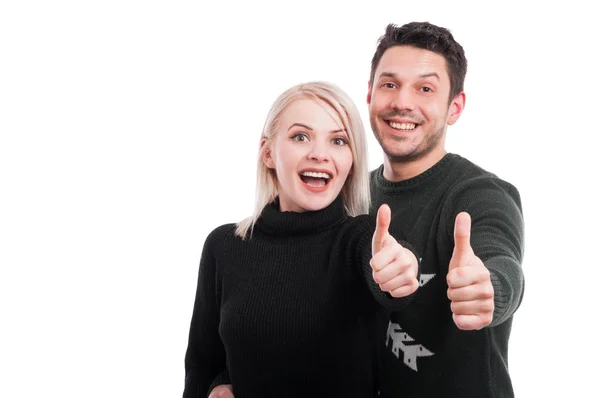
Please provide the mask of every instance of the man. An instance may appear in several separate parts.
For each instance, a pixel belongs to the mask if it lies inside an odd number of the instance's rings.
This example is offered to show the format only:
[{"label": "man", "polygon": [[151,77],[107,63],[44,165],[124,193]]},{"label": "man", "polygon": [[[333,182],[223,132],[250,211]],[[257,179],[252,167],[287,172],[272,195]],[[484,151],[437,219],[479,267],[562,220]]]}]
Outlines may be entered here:
[{"label": "man", "polygon": [[[411,305],[401,312],[390,314],[382,344],[380,397],[514,397],[508,369],[507,354],[513,315],[523,298],[524,282],[521,266],[523,251],[523,220],[519,193],[515,187],[458,155],[447,153],[445,149],[446,128],[458,120],[465,105],[464,85],[467,63],[462,46],[456,42],[448,30],[428,23],[413,22],[402,26],[389,25],[380,39],[372,61],[367,98],[372,129],[384,152],[384,164],[371,173],[372,212],[384,203],[390,204],[392,216],[390,232],[410,242],[421,256],[421,276],[419,289]],[[226,386],[217,386],[210,397],[231,397],[231,390]]]},{"label": "man", "polygon": [[468,65],[463,50],[448,30],[428,23],[413,22],[402,26],[389,25],[380,40],[372,61],[367,99],[372,129],[384,152],[384,164],[371,173],[372,210],[384,203],[390,204],[393,215],[390,232],[394,235],[405,236],[421,256],[421,274],[420,287],[413,303],[402,312],[390,314],[381,360],[381,397],[514,397],[508,369],[507,354],[513,315],[523,296],[524,282],[521,264],[523,253],[523,220],[519,193],[515,187],[456,154],[448,154],[445,149],[446,128],[457,121],[465,105],[463,85]]}]

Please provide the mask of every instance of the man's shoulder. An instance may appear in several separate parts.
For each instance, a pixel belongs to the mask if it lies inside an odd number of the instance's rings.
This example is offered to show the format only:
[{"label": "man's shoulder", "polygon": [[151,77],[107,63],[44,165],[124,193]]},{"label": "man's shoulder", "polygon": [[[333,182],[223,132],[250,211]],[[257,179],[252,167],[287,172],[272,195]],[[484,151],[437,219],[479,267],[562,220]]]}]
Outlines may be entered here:
[{"label": "man's shoulder", "polygon": [[494,173],[459,155],[453,154],[454,164],[456,164],[459,170],[458,176],[453,185],[453,190],[462,191],[468,189],[498,189],[506,192],[511,195],[518,195],[518,189],[513,184]]},{"label": "man's shoulder", "polygon": [[382,173],[383,163],[375,168],[369,171],[369,177],[371,184],[373,184],[378,173],[380,174]]},{"label": "man's shoulder", "polygon": [[456,215],[459,211],[466,211],[473,215],[483,212],[488,214],[492,211],[497,211],[503,214],[511,214],[514,219],[519,218],[522,213],[522,207],[521,196],[516,186],[481,167],[465,158],[460,157],[459,161],[462,171],[445,190],[442,202],[442,213],[449,217],[449,225],[452,226]]},{"label": "man's shoulder", "polygon": [[485,177],[497,177],[495,174],[485,169],[484,168],[463,156],[453,153],[449,153],[448,155],[450,158],[450,165],[460,170],[462,174],[465,178],[484,176]]}]

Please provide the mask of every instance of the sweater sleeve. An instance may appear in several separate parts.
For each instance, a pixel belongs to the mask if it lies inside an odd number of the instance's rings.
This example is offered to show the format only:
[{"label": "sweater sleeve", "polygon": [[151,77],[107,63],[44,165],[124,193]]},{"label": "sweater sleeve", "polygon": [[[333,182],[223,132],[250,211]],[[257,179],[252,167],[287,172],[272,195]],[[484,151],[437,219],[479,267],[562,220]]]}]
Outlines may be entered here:
[{"label": "sweater sleeve", "polygon": [[[413,300],[416,292],[404,297],[396,298],[392,296],[387,292],[382,291],[378,284],[373,278],[373,270],[370,264],[372,257],[372,240],[375,229],[375,221],[373,216],[358,216],[355,220],[357,225],[354,229],[354,238],[349,240],[355,244],[351,245],[354,252],[355,263],[363,277],[366,284],[369,290],[377,302],[386,309],[390,311],[398,311],[402,309]],[[420,258],[411,245],[401,240],[397,240],[402,246],[410,250],[418,260]],[[420,261],[418,274],[420,274]]]},{"label": "sweater sleeve", "polygon": [[524,252],[524,224],[520,196],[516,188],[510,184],[495,177],[486,176],[471,181],[462,188],[460,194],[456,197],[454,209],[447,213],[452,218],[447,220],[447,232],[451,237],[453,243],[453,228],[456,215],[463,210],[471,215],[471,245],[474,252],[482,261],[489,271],[491,280],[494,290],[494,311],[493,320],[489,327],[498,326],[514,314],[521,302],[524,291],[524,277],[521,265]]},{"label": "sweater sleeve", "polygon": [[224,370],[219,373],[213,381],[209,388],[208,393],[210,394],[211,391],[218,386],[223,385],[230,385],[231,383],[229,375],[229,371],[226,367]]},{"label": "sweater sleeve", "polygon": [[225,349],[218,333],[219,319],[219,301],[218,297],[219,283],[216,270],[217,264],[215,253],[223,239],[223,235],[217,229],[208,236],[201,256],[195,301],[192,315],[187,349],[185,357],[185,384],[183,398],[193,398],[206,397],[213,382],[217,380],[218,375],[226,369]]}]

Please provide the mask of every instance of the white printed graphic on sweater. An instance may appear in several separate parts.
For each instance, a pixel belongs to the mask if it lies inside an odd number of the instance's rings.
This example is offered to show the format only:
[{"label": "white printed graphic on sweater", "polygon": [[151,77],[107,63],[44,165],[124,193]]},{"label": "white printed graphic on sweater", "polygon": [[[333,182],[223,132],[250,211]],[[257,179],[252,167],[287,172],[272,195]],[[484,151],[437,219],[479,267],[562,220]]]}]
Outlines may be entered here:
[{"label": "white printed graphic on sweater", "polygon": [[[404,344],[407,342],[414,342],[413,338],[402,330],[399,324],[389,321],[386,339],[386,346],[389,347],[391,342],[391,351],[398,359],[401,351],[402,351],[404,364],[413,370],[418,372],[417,363],[417,359],[420,357],[431,356],[435,354],[420,344]],[[421,274],[420,277],[419,286],[422,287],[428,283],[437,274]]]},{"label": "white printed graphic on sweater", "polygon": [[389,321],[386,339],[386,346],[389,347],[389,343],[391,340],[391,351],[398,359],[401,351],[403,352],[403,358],[404,364],[413,370],[418,372],[417,365],[417,359],[420,357],[431,356],[435,354],[420,344],[414,344],[408,345],[404,342],[413,342],[414,339],[402,330],[399,324]]},{"label": "white printed graphic on sweater", "polygon": [[436,274],[421,274],[420,277],[419,286],[422,287],[432,279]]}]

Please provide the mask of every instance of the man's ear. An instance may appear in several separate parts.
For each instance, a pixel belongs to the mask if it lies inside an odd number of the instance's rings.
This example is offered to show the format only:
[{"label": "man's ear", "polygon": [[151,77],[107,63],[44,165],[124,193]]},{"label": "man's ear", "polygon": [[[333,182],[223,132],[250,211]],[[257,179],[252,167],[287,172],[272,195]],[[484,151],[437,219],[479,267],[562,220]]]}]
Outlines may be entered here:
[{"label": "man's ear", "polygon": [[448,125],[453,125],[457,121],[461,114],[465,106],[466,97],[464,92],[461,92],[454,97],[450,104],[448,117],[447,122]]},{"label": "man's ear", "polygon": [[368,83],[367,104],[368,105],[370,105],[371,99],[372,84],[370,80]]},{"label": "man's ear", "polygon": [[273,161],[271,149],[267,142],[267,138],[263,138],[262,137],[260,146],[261,156],[263,162],[268,168],[273,169],[275,168],[274,159]]}]

